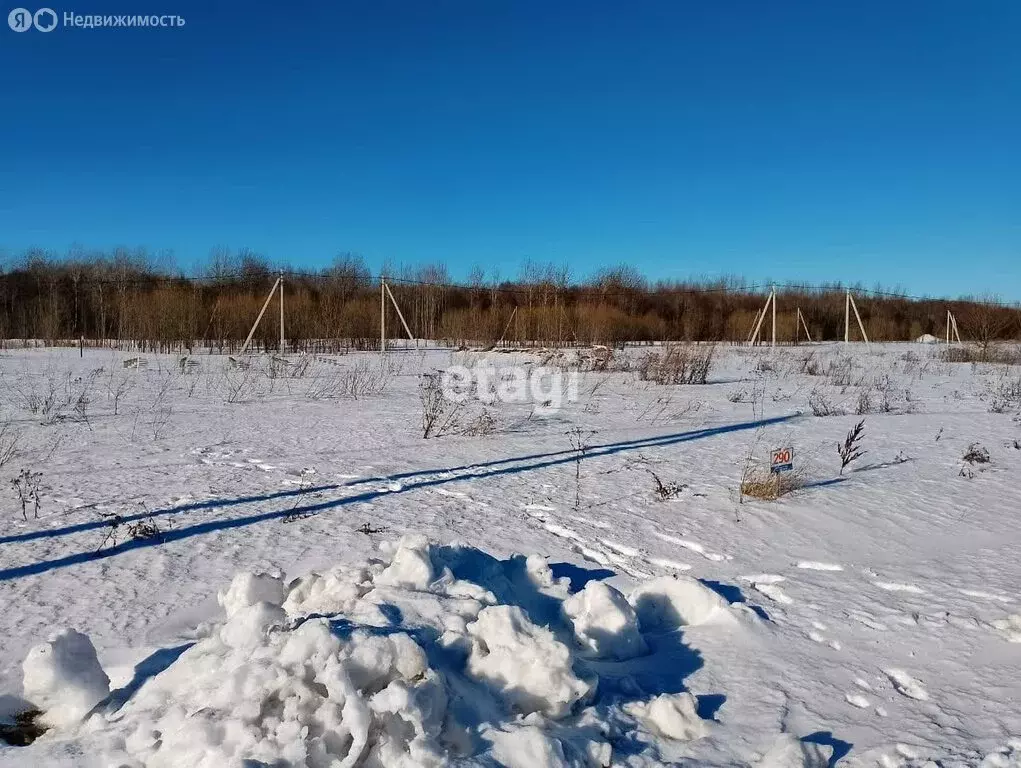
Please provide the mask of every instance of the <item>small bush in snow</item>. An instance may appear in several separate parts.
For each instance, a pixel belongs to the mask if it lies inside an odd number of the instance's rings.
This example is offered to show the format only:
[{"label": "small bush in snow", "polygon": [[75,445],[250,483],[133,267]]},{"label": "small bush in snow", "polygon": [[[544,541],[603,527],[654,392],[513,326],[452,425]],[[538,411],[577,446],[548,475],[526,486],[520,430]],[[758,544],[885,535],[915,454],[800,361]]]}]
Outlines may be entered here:
[{"label": "small bush in snow", "polygon": [[30,505],[33,509],[35,518],[37,519],[40,506],[40,499],[39,492],[42,473],[23,469],[17,478],[11,479],[11,484],[20,502],[24,519],[28,520],[27,510]]},{"label": "small bush in snow", "polygon": [[837,445],[837,450],[841,460],[840,474],[842,475],[845,468],[853,462],[862,457],[867,451],[861,450],[861,443],[863,436],[865,421],[861,420],[852,430],[850,430],[843,443]]},{"label": "small bush in snow", "polygon": [[658,384],[706,384],[711,370],[716,349],[716,344],[712,343],[703,345],[672,344],[667,346],[663,352],[647,354],[639,366],[639,376],[644,381],[652,381]]},{"label": "small bush in snow", "polygon": [[799,471],[772,474],[767,470],[757,467],[745,467],[740,486],[740,493],[742,498],[746,496],[761,500],[774,501],[794,491],[804,487],[804,475]]},{"label": "small bush in snow", "polygon": [[972,443],[962,458],[966,462],[971,465],[978,464],[985,464],[990,462],[991,460],[988,450],[977,443]]},{"label": "small bush in snow", "polygon": [[436,372],[423,374],[419,389],[420,400],[422,407],[422,417],[423,439],[443,434],[452,424],[456,423],[456,417],[461,405],[453,402],[445,396],[441,373]]},{"label": "small bush in snow", "polygon": [[664,484],[657,474],[651,470],[648,470],[653,479],[655,485],[654,490],[659,500],[665,500],[676,497],[683,491],[686,485],[675,482],[669,482]]},{"label": "small bush in snow", "polygon": [[825,417],[844,414],[840,408],[834,407],[827,397],[819,388],[815,388],[810,394],[808,402],[813,414],[818,417]]}]

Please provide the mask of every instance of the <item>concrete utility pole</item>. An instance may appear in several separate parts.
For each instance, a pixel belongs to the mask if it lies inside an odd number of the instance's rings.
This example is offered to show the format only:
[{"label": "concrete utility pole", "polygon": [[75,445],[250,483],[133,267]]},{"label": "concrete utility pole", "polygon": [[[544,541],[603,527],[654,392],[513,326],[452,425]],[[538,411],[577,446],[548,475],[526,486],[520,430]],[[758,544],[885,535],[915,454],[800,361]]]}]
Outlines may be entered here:
[{"label": "concrete utility pole", "polygon": [[847,288],[845,299],[845,334],[844,343],[849,344],[849,331],[850,309],[850,290]]},{"label": "concrete utility pole", "polygon": [[284,273],[281,269],[279,279],[280,301],[280,354],[284,354],[285,337],[284,314]]},{"label": "concrete utility pole", "polygon": [[776,347],[776,333],[777,329],[776,322],[776,294],[775,285],[774,285],[771,292],[772,308],[772,341],[771,346]]}]

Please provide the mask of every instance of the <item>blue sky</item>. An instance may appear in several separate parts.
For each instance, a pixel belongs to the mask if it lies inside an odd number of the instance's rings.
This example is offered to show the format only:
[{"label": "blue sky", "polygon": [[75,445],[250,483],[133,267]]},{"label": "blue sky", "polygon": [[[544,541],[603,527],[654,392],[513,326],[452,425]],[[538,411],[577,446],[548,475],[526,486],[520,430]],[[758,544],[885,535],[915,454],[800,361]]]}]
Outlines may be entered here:
[{"label": "blue sky", "polygon": [[0,26],[0,249],[136,246],[173,250],[178,264],[190,271],[214,246],[248,247],[295,266],[320,267],[341,251],[359,252],[371,266],[441,260],[460,278],[476,263],[511,278],[525,258],[568,265],[576,278],[624,261],[659,279],[737,273],[752,279],[880,282],[930,294],[990,293],[1021,300],[1021,4],[1015,0],[804,3],[570,0],[368,0],[307,3],[83,2],[53,10],[81,14],[153,13],[182,15],[185,27],[164,29],[66,29],[17,33]]}]

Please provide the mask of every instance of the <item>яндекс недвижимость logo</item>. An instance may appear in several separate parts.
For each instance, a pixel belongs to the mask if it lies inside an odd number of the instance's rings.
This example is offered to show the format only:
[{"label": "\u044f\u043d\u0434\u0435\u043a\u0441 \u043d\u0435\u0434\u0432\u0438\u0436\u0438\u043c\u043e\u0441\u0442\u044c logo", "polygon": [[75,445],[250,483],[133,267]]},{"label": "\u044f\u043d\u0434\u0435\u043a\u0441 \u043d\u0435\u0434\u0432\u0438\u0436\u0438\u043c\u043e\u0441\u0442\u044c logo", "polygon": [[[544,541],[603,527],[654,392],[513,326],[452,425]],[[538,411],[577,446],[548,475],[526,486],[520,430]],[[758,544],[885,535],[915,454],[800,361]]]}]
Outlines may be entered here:
[{"label": "\u044f\u043d\u0434\u0435\u043a\u0441 \u043d\u0435\u0434\u0432\u0438\u0436\u0438\u043c\u043e\u0441\u0442\u044c logo", "polygon": [[15,8],[8,13],[8,23],[11,29],[17,32],[28,31],[34,27],[41,32],[49,32],[56,28],[58,21],[56,12],[49,8],[41,8],[34,13],[24,8]]},{"label": "\u044f\u043d\u0434\u0435\u043a\u0441 \u043d\u0435\u0434\u0432\u0438\u0436\u0438\u043c\u043e\u0441\u0442\u044c logo", "polygon": [[134,28],[164,28],[183,27],[186,19],[176,14],[155,15],[76,14],[72,11],[64,11],[61,18],[52,8],[42,8],[34,12],[24,8],[15,8],[8,13],[8,25],[14,32],[25,32],[34,28],[42,32],[51,32],[62,22],[62,27],[77,29],[92,29],[113,27]]}]

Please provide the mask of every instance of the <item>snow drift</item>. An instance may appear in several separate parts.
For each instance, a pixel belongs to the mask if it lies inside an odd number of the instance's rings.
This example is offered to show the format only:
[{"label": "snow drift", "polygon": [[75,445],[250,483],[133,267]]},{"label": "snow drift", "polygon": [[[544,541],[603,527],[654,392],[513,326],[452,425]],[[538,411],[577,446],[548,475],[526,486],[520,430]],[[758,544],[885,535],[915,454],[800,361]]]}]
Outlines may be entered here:
[{"label": "snow drift", "polygon": [[676,627],[711,621],[723,632],[739,625],[725,600],[695,580],[663,578],[647,582],[628,598],[608,584],[593,580],[572,596],[567,579],[556,579],[543,558],[518,556],[501,561],[472,548],[431,546],[424,538],[410,536],[382,547],[383,558],[306,575],[286,584],[279,574],[240,574],[217,596],[226,618],[135,690],[113,692],[87,637],[69,630],[32,651],[25,663],[25,692],[55,728],[45,739],[80,738],[112,765],[134,768],[211,768],[246,764],[312,767],[486,765],[529,766],[609,766],[622,743],[634,759],[635,745],[641,746],[641,764],[650,765],[713,733],[714,724],[699,717],[697,698],[685,691],[676,669],[658,670],[676,686],[671,693],[644,694],[629,674],[640,665],[656,670],[654,632],[676,634]]}]

